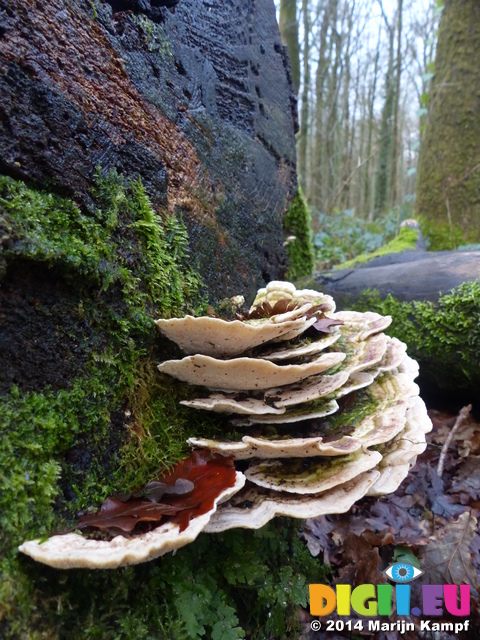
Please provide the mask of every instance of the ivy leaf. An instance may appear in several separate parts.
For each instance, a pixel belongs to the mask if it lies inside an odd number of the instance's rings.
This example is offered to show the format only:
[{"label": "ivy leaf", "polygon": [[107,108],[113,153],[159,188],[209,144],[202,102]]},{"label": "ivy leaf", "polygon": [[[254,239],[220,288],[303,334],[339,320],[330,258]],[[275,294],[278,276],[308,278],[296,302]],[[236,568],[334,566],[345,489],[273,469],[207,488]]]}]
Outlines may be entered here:
[{"label": "ivy leaf", "polygon": [[400,563],[405,563],[417,567],[419,570],[421,567],[418,558],[414,554],[412,550],[408,547],[403,545],[399,545],[395,548],[393,558],[393,562]]}]

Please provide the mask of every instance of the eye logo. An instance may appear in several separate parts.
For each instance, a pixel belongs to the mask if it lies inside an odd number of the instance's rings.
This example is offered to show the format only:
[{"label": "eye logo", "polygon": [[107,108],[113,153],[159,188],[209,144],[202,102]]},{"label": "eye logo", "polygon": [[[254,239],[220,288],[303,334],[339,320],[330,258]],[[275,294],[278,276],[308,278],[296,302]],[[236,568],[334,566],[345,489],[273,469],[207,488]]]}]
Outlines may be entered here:
[{"label": "eye logo", "polygon": [[406,563],[396,563],[389,566],[384,572],[387,577],[391,580],[398,583],[406,583],[411,581],[421,576],[424,572],[416,567]]}]

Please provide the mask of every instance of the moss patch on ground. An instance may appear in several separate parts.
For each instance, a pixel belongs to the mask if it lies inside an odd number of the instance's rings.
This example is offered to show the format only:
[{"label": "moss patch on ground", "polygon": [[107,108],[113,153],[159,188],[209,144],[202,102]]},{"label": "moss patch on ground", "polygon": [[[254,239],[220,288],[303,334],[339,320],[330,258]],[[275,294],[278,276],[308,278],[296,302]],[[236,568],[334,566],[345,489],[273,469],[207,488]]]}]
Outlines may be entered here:
[{"label": "moss patch on ground", "polygon": [[383,300],[377,292],[365,292],[353,306],[358,311],[375,311],[383,315],[392,315],[392,323],[386,332],[408,344],[408,354],[419,361],[422,373],[426,374],[442,388],[449,389],[480,389],[480,369],[478,365],[478,355],[480,351],[480,282],[469,282],[461,285],[445,295],[440,296],[438,303],[418,301],[410,302],[400,302],[390,294]]},{"label": "moss patch on ground", "polygon": [[[286,247],[289,260],[289,268],[286,275],[287,279],[294,280],[311,274],[314,266],[314,250],[312,232],[312,222],[309,209],[300,187],[297,192],[284,219],[284,229],[287,236],[287,243]],[[289,241],[288,236],[294,237],[293,241]]]},{"label": "moss patch on ground", "polygon": [[388,254],[402,252],[409,249],[414,249],[418,238],[418,231],[407,227],[403,227],[395,238],[375,251],[367,254],[360,255],[351,260],[335,266],[334,269],[343,269],[354,268],[367,263],[377,257],[383,256]]},{"label": "moss patch on ground", "polygon": [[[179,354],[174,346],[160,339],[152,318],[202,312],[205,306],[201,280],[193,266],[182,219],[160,215],[154,211],[140,181],[128,182],[114,172],[96,179],[94,191],[95,207],[82,211],[75,203],[3,176],[0,180],[0,211],[4,251],[1,281],[6,293],[20,299],[24,290],[12,275],[19,273],[30,285],[39,270],[43,277],[22,310],[24,323],[39,328],[47,322],[53,346],[60,350],[49,366],[59,369],[51,384],[42,384],[45,366],[34,357],[27,367],[28,383],[13,357],[8,359],[13,383],[0,398],[0,486],[0,574],[0,636],[8,638],[135,638],[235,638],[296,637],[296,608],[307,605],[308,581],[321,581],[323,568],[298,539],[295,523],[280,520],[257,532],[233,531],[220,536],[204,536],[178,553],[147,564],[114,571],[59,571],[36,563],[16,551],[22,541],[71,527],[77,510],[99,506],[106,496],[138,487],[185,455],[188,436],[220,434],[221,418],[181,407],[178,402],[195,392],[158,373],[156,363]],[[54,312],[42,295],[44,286],[56,287],[62,282]],[[76,369],[66,365],[75,357],[80,363]]]}]

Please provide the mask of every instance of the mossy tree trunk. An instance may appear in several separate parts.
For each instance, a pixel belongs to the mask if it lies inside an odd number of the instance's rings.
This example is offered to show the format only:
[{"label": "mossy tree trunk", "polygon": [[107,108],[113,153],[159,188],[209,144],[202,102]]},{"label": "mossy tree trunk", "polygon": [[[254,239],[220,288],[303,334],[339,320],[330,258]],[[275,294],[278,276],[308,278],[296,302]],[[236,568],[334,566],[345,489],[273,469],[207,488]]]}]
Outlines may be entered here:
[{"label": "mossy tree trunk", "polygon": [[460,227],[465,241],[480,241],[480,21],[480,5],[477,0],[445,0],[439,31],[438,45],[429,111],[419,160],[416,210],[436,224],[447,225],[451,230],[454,239],[453,226]]},{"label": "mossy tree trunk", "polygon": [[[180,355],[172,345],[159,337],[154,318],[206,312],[206,305],[241,292],[252,300],[255,290],[268,280],[282,278],[287,268],[282,219],[297,189],[294,139],[296,108],[288,61],[277,27],[273,0],[181,0],[174,10],[155,0],[0,0],[0,638],[177,640],[215,635],[216,637],[243,637],[269,620],[259,621],[273,600],[273,587],[264,601],[255,587],[250,601],[230,591],[243,534],[225,538],[231,551],[206,536],[193,549],[142,567],[131,567],[117,572],[72,570],[64,573],[30,561],[16,550],[19,542],[75,526],[75,512],[89,507],[97,508],[107,496],[142,486],[166,466],[186,455],[188,436],[207,435],[220,429],[215,419],[194,415],[181,405],[182,388],[158,374],[157,362]],[[254,572],[259,567],[257,538],[250,534],[252,563],[244,571],[261,585],[266,574],[281,594],[280,560],[265,561],[261,583]],[[285,612],[282,599],[268,610],[277,621]],[[284,634],[269,625],[262,637]],[[288,558],[292,544],[285,542],[282,557]],[[239,612],[249,612],[239,629]]]},{"label": "mossy tree trunk", "polygon": [[283,216],[296,192],[295,149],[296,109],[288,59],[279,34],[273,0],[230,0],[219,3],[182,0],[173,10],[145,0],[52,0],[44,3],[33,0],[0,0],[0,172],[72,198],[84,207],[92,203],[90,190],[97,165],[105,172],[114,167],[128,178],[140,176],[156,211],[182,214],[204,279],[212,296],[223,299],[244,289],[250,297],[265,280],[282,277],[287,269],[282,233]]}]

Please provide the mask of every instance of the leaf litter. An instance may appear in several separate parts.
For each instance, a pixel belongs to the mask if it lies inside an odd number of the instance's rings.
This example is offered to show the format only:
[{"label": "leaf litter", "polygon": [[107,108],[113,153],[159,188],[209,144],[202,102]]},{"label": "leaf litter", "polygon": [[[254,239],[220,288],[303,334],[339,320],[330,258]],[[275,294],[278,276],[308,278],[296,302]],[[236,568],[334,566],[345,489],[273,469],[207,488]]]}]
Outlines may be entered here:
[{"label": "leaf litter", "polygon": [[[378,617],[381,622],[404,621],[414,623],[415,631],[368,631],[368,621],[376,619],[359,616],[352,610],[349,620],[363,620],[364,631],[335,631],[335,638],[367,638],[374,640],[474,640],[480,625],[480,536],[478,522],[480,515],[480,424],[465,411],[460,426],[456,416],[445,412],[429,410],[434,427],[428,438],[429,444],[395,494],[379,498],[365,497],[346,514],[322,516],[304,522],[302,534],[312,555],[317,556],[332,569],[332,587],[336,584],[384,584],[388,582],[383,571],[394,562],[410,556],[425,573],[411,583],[411,608],[422,602],[421,584],[470,584],[471,598],[470,629],[455,635],[447,631],[435,632],[421,629],[420,621],[426,618],[413,615],[398,617],[394,600],[390,617]],[[311,631],[309,623],[316,618],[302,611],[303,639],[332,640],[332,631]],[[467,619],[453,617],[446,613],[431,622],[458,622]],[[336,620],[336,611],[327,619]],[[437,471],[441,459],[441,477]]]}]

